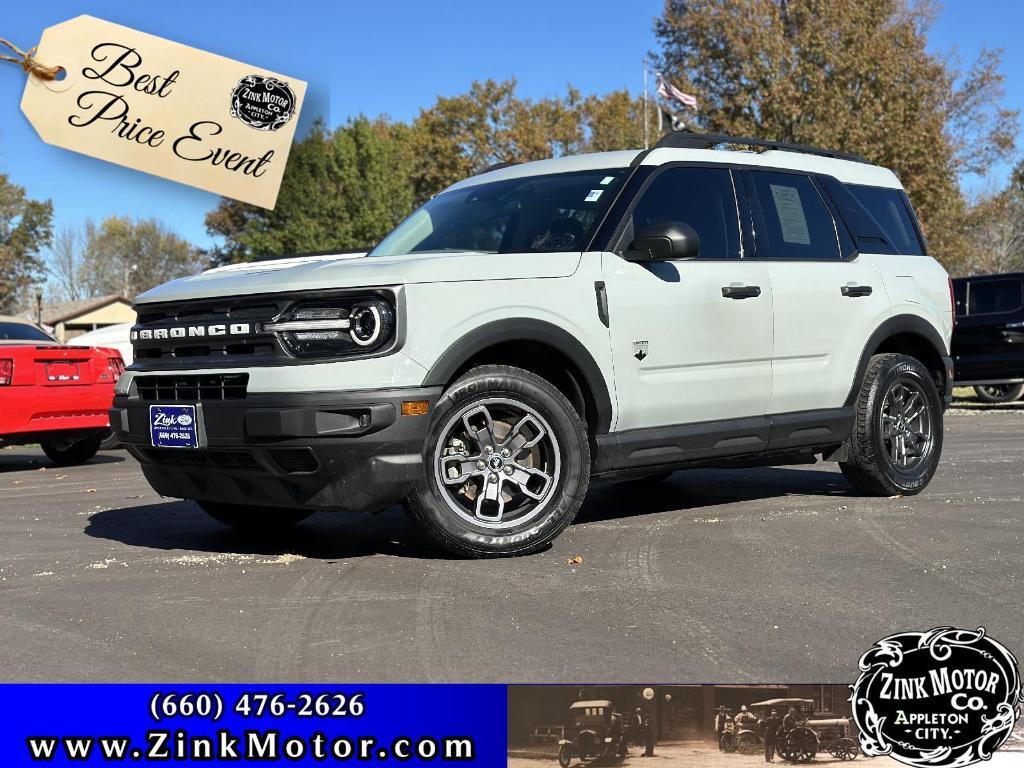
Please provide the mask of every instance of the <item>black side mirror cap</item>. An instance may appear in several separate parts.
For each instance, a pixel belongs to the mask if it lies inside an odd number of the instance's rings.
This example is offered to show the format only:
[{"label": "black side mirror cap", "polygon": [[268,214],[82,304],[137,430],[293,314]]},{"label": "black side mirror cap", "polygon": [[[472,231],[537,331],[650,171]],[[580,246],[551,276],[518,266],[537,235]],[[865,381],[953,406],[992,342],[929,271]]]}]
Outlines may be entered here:
[{"label": "black side mirror cap", "polygon": [[693,258],[699,256],[700,246],[698,233],[689,225],[678,220],[647,225],[639,229],[631,246],[622,255],[626,260],[636,262]]}]

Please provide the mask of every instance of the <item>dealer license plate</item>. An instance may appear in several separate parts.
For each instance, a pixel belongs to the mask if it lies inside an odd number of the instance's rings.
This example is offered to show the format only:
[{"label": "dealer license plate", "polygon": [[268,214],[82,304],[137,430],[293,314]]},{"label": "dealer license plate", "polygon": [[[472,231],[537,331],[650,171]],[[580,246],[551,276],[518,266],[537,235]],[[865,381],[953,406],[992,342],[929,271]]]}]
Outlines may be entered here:
[{"label": "dealer license plate", "polygon": [[169,448],[197,448],[199,444],[199,429],[195,405],[150,405],[150,418],[151,444],[156,447]]}]

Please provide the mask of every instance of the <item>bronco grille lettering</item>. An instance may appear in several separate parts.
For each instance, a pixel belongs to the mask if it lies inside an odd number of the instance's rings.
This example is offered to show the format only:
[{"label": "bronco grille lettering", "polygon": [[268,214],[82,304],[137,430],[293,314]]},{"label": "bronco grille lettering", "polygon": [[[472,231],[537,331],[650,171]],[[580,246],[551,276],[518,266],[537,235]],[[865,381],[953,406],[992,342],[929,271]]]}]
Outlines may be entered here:
[{"label": "bronco grille lettering", "polygon": [[232,336],[247,335],[254,332],[253,325],[249,323],[233,323],[229,324],[216,324],[134,329],[130,332],[130,341],[163,340],[172,338]]}]

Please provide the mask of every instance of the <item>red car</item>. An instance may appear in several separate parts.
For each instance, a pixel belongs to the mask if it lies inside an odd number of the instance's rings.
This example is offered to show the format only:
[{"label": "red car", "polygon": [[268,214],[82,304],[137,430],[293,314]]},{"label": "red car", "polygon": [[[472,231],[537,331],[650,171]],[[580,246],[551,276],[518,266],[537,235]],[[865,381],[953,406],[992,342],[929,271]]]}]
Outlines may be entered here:
[{"label": "red car", "polygon": [[125,368],[120,354],[112,349],[63,345],[36,326],[20,318],[0,316],[0,445],[39,443],[49,458],[60,465],[83,464],[95,455],[109,430],[109,410],[112,404],[114,383]]}]

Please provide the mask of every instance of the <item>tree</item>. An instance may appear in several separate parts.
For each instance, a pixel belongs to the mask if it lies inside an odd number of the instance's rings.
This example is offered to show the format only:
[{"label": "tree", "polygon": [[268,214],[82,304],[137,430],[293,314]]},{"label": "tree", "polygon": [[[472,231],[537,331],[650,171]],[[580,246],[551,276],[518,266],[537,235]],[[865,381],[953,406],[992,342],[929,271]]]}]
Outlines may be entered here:
[{"label": "tree", "polygon": [[136,220],[123,216],[114,216],[106,219],[98,226],[87,220],[85,227],[85,245],[81,268],[79,272],[83,295],[87,297],[114,294],[130,297],[168,280],[196,273],[203,267],[200,254],[191,244],[170,230],[161,222],[153,218]]},{"label": "tree", "polygon": [[583,151],[596,152],[639,148],[643,146],[643,102],[641,98],[633,97],[627,90],[617,90],[602,96],[589,96],[584,101],[582,111],[585,131],[588,136]]},{"label": "tree", "polygon": [[433,106],[421,111],[413,125],[413,141],[417,157],[426,160],[415,169],[413,178],[418,200],[423,200],[451,184],[497,163],[522,162],[558,156],[577,151],[584,139],[581,123],[580,93],[570,87],[566,97],[534,101],[515,96],[516,80],[511,79],[499,82],[490,79],[484,82],[474,81],[467,93],[452,97],[439,97]]},{"label": "tree", "polygon": [[225,243],[211,255],[219,263],[243,261],[264,255],[371,247],[413,209],[414,197],[410,178],[414,158],[409,125],[396,124],[382,118],[373,121],[360,116],[331,133],[319,122],[292,148],[275,208],[269,211],[225,198],[205,218],[209,234],[223,238]]},{"label": "tree", "polygon": [[25,189],[10,182],[7,175],[0,173],[0,312],[14,311],[18,306],[28,304],[28,292],[42,277],[43,265],[38,253],[50,243],[52,235],[52,205],[50,201],[37,201],[27,198]]},{"label": "tree", "polygon": [[988,274],[1024,270],[1024,162],[1020,162],[1014,169],[1004,189],[982,193],[972,204],[966,220],[966,229],[968,245],[967,254],[962,272],[966,274]]},{"label": "tree", "polygon": [[844,149],[893,169],[905,184],[921,218],[932,250],[953,271],[963,260],[965,204],[958,185],[958,174],[984,172],[995,159],[1006,157],[1013,147],[1017,115],[997,105],[1003,91],[999,52],[985,50],[967,73],[958,73],[949,62],[926,51],[926,34],[935,9],[928,1],[909,6],[906,0],[669,0],[654,29],[662,47],[660,65],[669,79],[698,96],[701,105],[694,122],[704,130]]},{"label": "tree", "polygon": [[960,271],[965,274],[989,274],[1015,271],[1024,269],[1024,201],[1006,189],[998,193],[982,197],[970,210],[966,222],[966,231],[968,243],[967,256]]},{"label": "tree", "polygon": [[52,295],[52,300],[56,302],[75,301],[86,297],[86,286],[84,281],[83,266],[86,244],[83,232],[78,228],[71,226],[63,226],[51,243],[47,268],[49,279],[49,291]]}]

